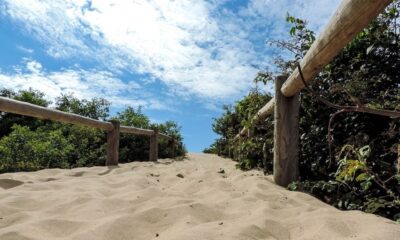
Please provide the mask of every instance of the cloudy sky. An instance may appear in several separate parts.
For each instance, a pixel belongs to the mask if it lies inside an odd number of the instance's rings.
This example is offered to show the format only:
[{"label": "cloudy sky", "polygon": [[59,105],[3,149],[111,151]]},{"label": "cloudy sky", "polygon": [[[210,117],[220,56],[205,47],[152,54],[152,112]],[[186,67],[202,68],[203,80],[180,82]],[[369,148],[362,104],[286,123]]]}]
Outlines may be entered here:
[{"label": "cloudy sky", "polygon": [[[211,143],[216,136],[211,129],[212,119],[220,114],[222,105],[234,103],[237,99],[246,94],[253,85],[252,81],[257,72],[270,65],[273,57],[278,51],[265,44],[267,40],[286,38],[289,27],[284,19],[287,13],[307,20],[311,29],[319,33],[339,4],[338,0],[161,0],[0,0],[0,87],[10,88],[15,90],[32,88],[42,91],[51,100],[63,93],[72,93],[79,98],[104,97],[112,102],[112,112],[116,113],[127,106],[142,106],[153,122],[175,120],[182,126],[185,143],[189,151],[200,151]],[[266,92],[271,90],[265,86]]]}]

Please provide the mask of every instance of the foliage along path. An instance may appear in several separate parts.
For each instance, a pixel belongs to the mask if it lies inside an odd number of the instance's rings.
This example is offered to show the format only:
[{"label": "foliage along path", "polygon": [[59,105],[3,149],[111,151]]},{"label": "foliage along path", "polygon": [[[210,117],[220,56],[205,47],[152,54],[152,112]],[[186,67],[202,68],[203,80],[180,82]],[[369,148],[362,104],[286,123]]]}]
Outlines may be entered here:
[{"label": "foliage along path", "polygon": [[234,161],[209,154],[188,154],[186,158],[180,161],[167,159],[156,162],[132,162],[112,168],[103,167],[79,168],[70,170],[48,169],[35,172],[6,173],[0,175],[0,239],[120,239],[243,239],[395,239],[400,236],[400,225],[387,219],[357,211],[340,211],[304,193],[288,191],[274,184],[269,176],[265,176],[259,171],[254,170],[245,172],[236,169]]}]

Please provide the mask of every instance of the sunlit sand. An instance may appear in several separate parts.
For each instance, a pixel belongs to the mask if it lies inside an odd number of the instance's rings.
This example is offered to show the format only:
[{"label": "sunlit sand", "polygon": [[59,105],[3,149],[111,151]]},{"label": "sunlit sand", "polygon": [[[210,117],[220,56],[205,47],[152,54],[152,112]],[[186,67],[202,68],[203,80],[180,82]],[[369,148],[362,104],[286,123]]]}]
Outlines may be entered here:
[{"label": "sunlit sand", "polygon": [[137,162],[122,164],[115,168],[100,167],[80,168],[69,170],[51,169],[28,173],[9,173],[0,175],[0,240],[47,239],[114,240],[166,239],[173,240],[242,239],[319,239],[363,239],[400,239],[400,225],[390,220],[358,211],[340,211],[306,194],[288,191],[274,184],[269,176],[265,176],[259,171],[244,172],[236,169],[233,161],[206,154],[190,154],[182,161],[160,160],[156,163],[150,162]]}]

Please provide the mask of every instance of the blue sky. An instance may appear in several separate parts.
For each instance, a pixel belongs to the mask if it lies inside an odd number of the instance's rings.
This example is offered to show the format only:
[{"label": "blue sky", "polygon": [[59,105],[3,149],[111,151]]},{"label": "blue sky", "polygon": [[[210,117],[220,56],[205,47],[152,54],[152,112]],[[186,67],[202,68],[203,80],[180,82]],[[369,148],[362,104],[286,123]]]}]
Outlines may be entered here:
[{"label": "blue sky", "polygon": [[[279,51],[265,44],[266,40],[287,38],[288,26],[285,21],[286,12],[307,20],[311,29],[320,32],[339,4],[339,0],[231,0],[147,0],[0,0],[0,86],[16,90],[32,88],[43,91],[51,101],[62,93],[72,93],[79,98],[103,97],[111,101],[113,114],[128,106],[141,107],[154,123],[173,119],[181,125],[185,144],[189,151],[199,152],[213,142],[216,137],[211,128],[212,120],[221,114],[222,105],[231,104],[246,94],[253,85],[252,81],[257,72],[272,64],[272,58]],[[271,91],[270,86],[261,86],[266,91]]]}]

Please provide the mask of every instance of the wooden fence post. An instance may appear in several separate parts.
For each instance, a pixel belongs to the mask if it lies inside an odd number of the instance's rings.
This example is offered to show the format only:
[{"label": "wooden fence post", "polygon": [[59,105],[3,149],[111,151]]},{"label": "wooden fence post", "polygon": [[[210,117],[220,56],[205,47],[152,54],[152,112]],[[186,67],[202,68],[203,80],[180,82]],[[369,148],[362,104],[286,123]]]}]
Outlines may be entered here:
[{"label": "wooden fence post", "polygon": [[397,145],[397,151],[398,155],[397,162],[397,174],[400,174],[400,143],[398,144]]},{"label": "wooden fence post", "polygon": [[177,145],[175,141],[175,139],[171,139],[173,140],[170,140],[171,144],[170,146],[172,146],[172,158],[175,158],[175,153],[177,149]]},{"label": "wooden fence post", "polygon": [[299,140],[299,109],[300,105],[298,93],[291,97],[285,97],[281,92],[281,88],[284,82],[287,78],[287,76],[278,76],[275,81],[275,97],[274,120],[274,151],[273,174],[275,183],[286,188],[292,181],[298,180],[299,172],[298,162]]},{"label": "wooden fence post", "polygon": [[111,120],[112,126],[113,124],[113,129],[108,131],[107,134],[107,153],[106,166],[118,165],[119,155],[119,148],[120,122],[116,120]]},{"label": "wooden fence post", "polygon": [[150,144],[149,157],[149,161],[157,161],[158,157],[158,131],[155,131],[153,135],[150,136]]}]

